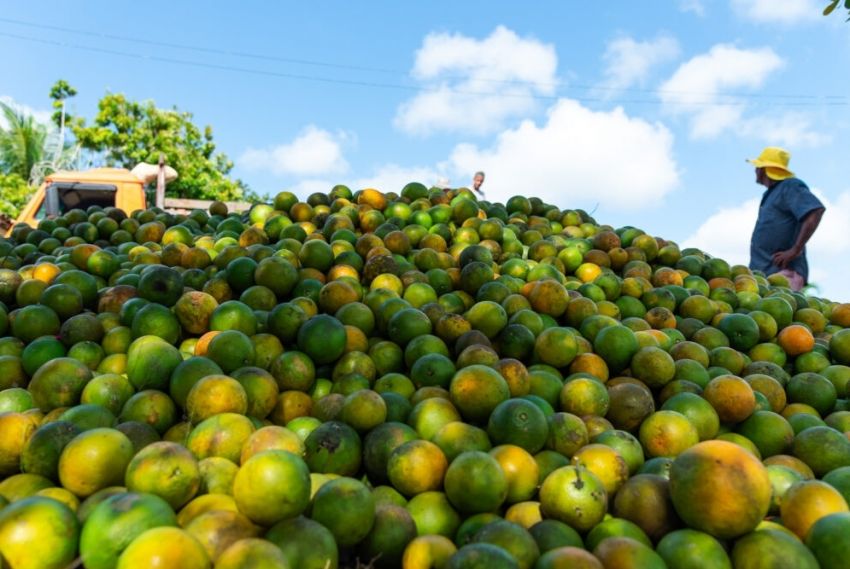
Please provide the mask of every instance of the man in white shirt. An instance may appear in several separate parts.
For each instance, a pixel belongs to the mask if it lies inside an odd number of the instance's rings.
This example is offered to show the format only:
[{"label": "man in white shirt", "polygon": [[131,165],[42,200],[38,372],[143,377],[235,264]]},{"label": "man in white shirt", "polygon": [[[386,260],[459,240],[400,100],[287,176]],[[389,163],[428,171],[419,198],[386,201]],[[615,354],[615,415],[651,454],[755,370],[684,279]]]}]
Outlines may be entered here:
[{"label": "man in white shirt", "polygon": [[483,171],[479,171],[474,174],[473,180],[472,189],[482,197],[484,197],[484,193],[480,188],[484,181],[485,177],[485,173]]}]

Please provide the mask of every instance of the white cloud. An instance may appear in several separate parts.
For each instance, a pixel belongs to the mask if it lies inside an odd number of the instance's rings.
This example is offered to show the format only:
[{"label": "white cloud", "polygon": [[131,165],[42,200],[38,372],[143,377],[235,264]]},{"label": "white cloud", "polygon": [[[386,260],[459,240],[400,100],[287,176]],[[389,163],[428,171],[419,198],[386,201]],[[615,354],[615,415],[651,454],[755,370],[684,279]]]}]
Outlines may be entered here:
[{"label": "white cloud", "polygon": [[[52,124],[51,117],[53,112],[49,110],[39,110],[17,102],[10,96],[4,95],[0,95],[0,102],[4,103],[9,106],[17,112],[27,115],[32,115],[37,122],[47,125],[49,129],[52,128]],[[0,113],[0,127],[6,128],[7,124],[3,113]]]},{"label": "white cloud", "polygon": [[701,17],[705,15],[705,6],[701,0],[679,0],[679,9],[684,12],[690,12],[695,14]]},{"label": "white cloud", "polygon": [[598,201],[619,209],[636,209],[656,203],[677,186],[679,179],[676,162],[673,157],[673,135],[665,126],[630,117],[619,107],[609,112],[593,111],[572,100],[561,100],[549,110],[547,123],[539,125],[530,120],[523,121],[518,127],[502,132],[490,148],[480,148],[469,143],[456,146],[449,160],[447,169],[466,179],[476,170],[484,170],[488,174],[483,189],[489,199],[504,201],[514,195],[533,195],[561,207],[593,207]]},{"label": "white cloud", "polygon": [[[830,200],[819,189],[812,189],[813,193],[823,202],[827,209],[818,228],[807,246],[807,256],[810,269],[810,281],[818,286],[819,294],[832,299],[847,302],[850,298],[845,284],[850,277],[850,265],[846,261],[846,256],[850,251],[850,242],[846,240],[847,221],[850,217],[850,190],[845,190],[834,200]],[[757,219],[760,198],[754,198],[736,206],[721,208],[707,218],[696,231],[681,243],[681,247],[696,247],[710,254],[724,259],[733,264],[748,264],[751,233]],[[733,232],[728,228],[736,228]]]},{"label": "white cloud", "polygon": [[742,49],[726,44],[719,44],[712,47],[709,52],[694,57],[680,66],[660,88],[660,95],[666,109],[672,113],[689,115],[691,120],[691,135],[695,138],[712,138],[739,124],[743,118],[746,102],[742,99],[727,94],[738,90],[752,90],[763,86],[770,74],[782,67],[785,62],[770,48]]},{"label": "white cloud", "polygon": [[758,139],[762,141],[794,148],[822,146],[831,142],[832,136],[814,130],[811,119],[806,114],[799,112],[780,112],[774,114],[758,116],[744,120],[738,125],[737,130],[740,135]]},{"label": "white cloud", "polygon": [[668,36],[661,36],[653,40],[640,42],[630,37],[620,37],[609,42],[603,57],[607,65],[605,72],[605,78],[604,86],[611,89],[622,89],[644,83],[653,67],[676,58],[680,52],[679,45],[675,38]]},{"label": "white cloud", "polygon": [[827,2],[816,0],[731,0],[731,5],[734,12],[740,17],[754,22],[765,23],[793,24],[805,21],[810,21],[818,18]]},{"label": "white cloud", "polygon": [[[722,258],[731,264],[749,264],[749,246],[751,234],[758,214],[760,198],[754,198],[735,206],[721,208],[707,218],[692,235],[688,236],[681,244],[682,248],[691,247],[696,247],[714,256]],[[735,228],[734,232],[729,230]]]},{"label": "white cloud", "polygon": [[532,38],[521,38],[512,30],[499,26],[487,37],[481,40],[459,34],[433,33],[426,36],[422,46],[417,52],[412,77],[422,84],[424,91],[399,106],[394,122],[396,127],[411,134],[427,135],[437,132],[459,132],[481,134],[499,131],[507,119],[527,114],[536,108],[535,96],[553,95],[556,84],[557,56],[553,45],[544,43]]},{"label": "white cloud", "polygon": [[239,166],[249,170],[266,170],[278,175],[289,175],[306,176],[322,174],[345,173],[348,169],[348,164],[343,155],[342,145],[350,139],[349,135],[341,132],[333,133],[311,125],[305,128],[292,142],[265,149],[247,148],[238,160]]}]

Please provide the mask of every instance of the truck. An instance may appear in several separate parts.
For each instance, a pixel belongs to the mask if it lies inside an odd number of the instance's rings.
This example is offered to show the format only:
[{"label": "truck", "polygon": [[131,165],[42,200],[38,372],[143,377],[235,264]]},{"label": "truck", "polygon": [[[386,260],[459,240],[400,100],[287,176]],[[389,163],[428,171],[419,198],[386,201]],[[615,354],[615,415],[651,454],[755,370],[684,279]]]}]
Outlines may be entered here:
[{"label": "truck", "polygon": [[[145,190],[146,180],[126,168],[95,168],[84,171],[58,171],[47,176],[44,181],[21,211],[15,223],[23,223],[35,227],[41,219],[50,216],[58,216],[74,208],[85,209],[91,206],[116,207],[129,214],[136,210],[148,208]],[[186,213],[194,209],[207,209],[212,201],[174,198],[160,198],[162,209],[175,213]],[[229,211],[240,212],[250,208],[250,204],[242,202],[226,202]],[[11,231],[11,224],[4,233],[8,235]]]}]

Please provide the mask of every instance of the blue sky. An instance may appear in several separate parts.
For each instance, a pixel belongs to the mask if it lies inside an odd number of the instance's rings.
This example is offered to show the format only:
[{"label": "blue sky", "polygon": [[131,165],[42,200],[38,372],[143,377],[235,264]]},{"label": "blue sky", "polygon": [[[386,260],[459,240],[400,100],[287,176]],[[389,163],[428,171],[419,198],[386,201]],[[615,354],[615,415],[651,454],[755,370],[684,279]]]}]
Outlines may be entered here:
[{"label": "blue sky", "polygon": [[841,15],[820,16],[825,0],[669,0],[649,3],[543,2],[523,5],[505,2],[325,2],[314,8],[306,3],[145,2],[143,6],[90,0],[70,11],[63,2],[7,3],[0,15],[0,52],[5,53],[0,97],[41,115],[49,109],[48,92],[55,79],[64,78],[79,90],[70,110],[92,118],[98,100],[107,90],[193,112],[198,123],[213,125],[217,145],[237,163],[233,173],[263,195],[290,188],[302,195],[340,183],[398,191],[407,180],[432,184],[444,176],[454,185],[467,185],[475,169],[485,169],[487,198],[505,200],[513,194],[536,195],[563,208],[593,209],[598,220],[615,226],[634,225],[685,246],[694,245],[734,262],[745,262],[760,189],[745,158],[756,156],[764,145],[782,145],[792,152],[792,167],[830,206],[809,250],[811,277],[826,297],[848,300],[850,184],[844,174],[850,122],[850,27]]}]

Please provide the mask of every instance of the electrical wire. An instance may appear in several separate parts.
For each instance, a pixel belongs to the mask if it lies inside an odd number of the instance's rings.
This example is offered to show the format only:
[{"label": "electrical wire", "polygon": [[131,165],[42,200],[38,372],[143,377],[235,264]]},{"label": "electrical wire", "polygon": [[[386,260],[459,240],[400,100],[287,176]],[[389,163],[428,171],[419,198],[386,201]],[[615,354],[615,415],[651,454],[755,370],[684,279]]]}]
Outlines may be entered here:
[{"label": "electrical wire", "polygon": [[[229,50],[171,42],[156,41],[144,38],[118,35],[97,31],[85,30],[10,18],[0,17],[0,22],[37,29],[59,32],[115,41],[134,43],[155,47],[193,51],[202,53],[273,62],[330,68],[345,70],[397,75],[407,75],[407,71],[403,70],[346,64],[299,58],[285,57],[242,51]],[[664,94],[683,95],[708,95],[704,92],[685,90],[640,88],[636,87],[620,87],[605,85],[593,85],[574,83],[564,85],[560,82],[536,81],[517,79],[501,79],[482,77],[471,78],[465,77],[443,77],[447,80],[463,80],[487,83],[516,84],[545,88],[562,88],[594,91],[629,92],[660,95]],[[717,92],[710,95],[722,97],[755,98],[787,98],[791,99],[846,98],[840,95],[822,95],[775,93],[737,93]]]},{"label": "electrical wire", "polygon": [[[62,40],[28,36],[0,30],[0,36],[29,42],[140,60],[154,61],[176,65],[280,78],[354,86],[400,90],[415,92],[449,92],[460,95],[517,98],[556,101],[560,96],[528,92],[494,91],[485,91],[453,88],[445,86],[426,86],[342,78],[258,69],[157,55],[150,55],[74,43]],[[283,58],[176,44],[88,32],[55,26],[34,24],[0,17],[0,22],[4,22],[62,31],[92,35],[105,38],[142,43],[154,46],[191,50],[222,55],[230,55],[290,63],[299,63],[359,71],[395,73],[391,70],[288,58]],[[571,99],[586,103],[601,103],[698,106],[746,106],[746,101],[708,99],[703,100],[615,99],[608,97],[595,97],[570,94]],[[782,98],[804,98],[809,100],[762,103],[768,106],[809,107],[814,106],[847,106],[847,97],[838,96],[790,95],[773,95]],[[711,97],[743,98],[758,97],[758,94],[739,95],[712,93]],[[499,82],[529,84],[524,82],[498,80]],[[663,93],[658,90],[643,90],[649,93]]]}]

